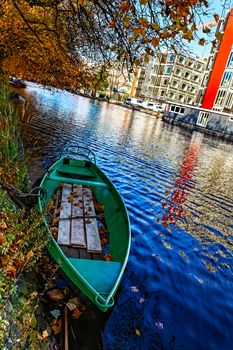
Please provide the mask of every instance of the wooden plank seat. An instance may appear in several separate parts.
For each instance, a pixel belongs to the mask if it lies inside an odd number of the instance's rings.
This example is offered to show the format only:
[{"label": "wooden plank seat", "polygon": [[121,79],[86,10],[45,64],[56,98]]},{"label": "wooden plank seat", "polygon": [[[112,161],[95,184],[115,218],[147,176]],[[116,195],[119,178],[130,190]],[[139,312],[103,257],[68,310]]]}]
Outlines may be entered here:
[{"label": "wooden plank seat", "polygon": [[86,248],[88,253],[102,253],[101,243],[97,223],[95,210],[93,200],[92,192],[89,188],[85,188],[81,185],[65,183],[62,188],[60,218],[59,222],[57,243],[60,245],[75,246],[81,248]]}]

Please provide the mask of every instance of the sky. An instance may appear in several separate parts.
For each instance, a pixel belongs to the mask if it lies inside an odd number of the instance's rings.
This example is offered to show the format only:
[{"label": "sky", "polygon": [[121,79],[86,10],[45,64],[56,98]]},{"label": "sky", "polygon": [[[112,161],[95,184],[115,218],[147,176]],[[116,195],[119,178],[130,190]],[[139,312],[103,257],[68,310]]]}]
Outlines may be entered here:
[{"label": "sky", "polygon": [[[198,45],[197,41],[193,41],[188,45],[193,52],[193,55],[200,58],[207,58],[210,52],[211,47],[211,43],[206,44],[203,46]],[[213,0],[211,4],[210,5],[209,12],[213,13],[213,14],[217,13],[221,16],[223,13],[223,5],[222,5],[224,1],[218,0]],[[216,29],[216,27],[212,27],[211,30],[210,37],[207,38],[200,30],[198,33],[201,37],[205,37],[209,41],[213,40]],[[203,22],[209,22],[212,20],[214,20],[213,16],[209,16],[207,17],[203,17]],[[228,9],[233,8],[233,1],[228,0],[230,1],[226,1]]]}]

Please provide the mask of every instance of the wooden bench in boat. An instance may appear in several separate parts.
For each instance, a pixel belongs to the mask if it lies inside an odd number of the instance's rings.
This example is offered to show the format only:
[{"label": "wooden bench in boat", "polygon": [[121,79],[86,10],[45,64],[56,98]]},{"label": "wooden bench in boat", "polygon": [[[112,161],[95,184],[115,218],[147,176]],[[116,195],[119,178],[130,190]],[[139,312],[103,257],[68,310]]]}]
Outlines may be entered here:
[{"label": "wooden bench in boat", "polygon": [[62,246],[67,246],[79,248],[86,248],[87,252],[100,254],[102,251],[101,243],[98,229],[92,193],[91,189],[85,188],[81,185],[77,184],[69,184],[65,183],[62,188],[60,218],[59,222],[57,243]]}]

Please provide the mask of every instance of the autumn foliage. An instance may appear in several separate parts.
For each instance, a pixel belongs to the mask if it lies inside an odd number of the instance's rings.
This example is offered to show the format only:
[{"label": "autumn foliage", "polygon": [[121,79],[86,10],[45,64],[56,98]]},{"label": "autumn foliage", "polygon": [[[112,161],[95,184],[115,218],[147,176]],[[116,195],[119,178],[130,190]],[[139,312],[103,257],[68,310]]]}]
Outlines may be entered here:
[{"label": "autumn foliage", "polygon": [[[154,55],[157,51],[162,49],[179,51],[184,49],[184,42],[190,41],[196,38],[197,25],[200,21],[201,15],[207,11],[208,5],[208,0],[124,0],[120,1],[86,0],[10,0],[0,2],[0,69],[9,74],[21,76],[26,79],[39,81],[43,83],[63,87],[68,86],[75,89],[92,81],[96,71],[93,67],[93,61],[97,66],[116,59],[120,59],[131,65],[140,61],[141,57],[149,55]],[[204,44],[204,39],[200,38],[200,44]],[[214,14],[215,20],[219,16]]]}]

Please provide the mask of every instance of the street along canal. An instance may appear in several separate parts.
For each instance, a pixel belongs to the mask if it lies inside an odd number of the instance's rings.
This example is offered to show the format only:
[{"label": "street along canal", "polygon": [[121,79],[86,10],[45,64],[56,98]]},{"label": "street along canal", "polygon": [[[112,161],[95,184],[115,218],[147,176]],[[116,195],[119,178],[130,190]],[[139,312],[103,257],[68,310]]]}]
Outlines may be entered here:
[{"label": "street along canal", "polygon": [[106,323],[102,336],[104,350],[152,349],[223,350],[232,349],[233,339],[232,256],[233,218],[233,144],[196,132],[192,133],[168,124],[152,116],[104,102],[95,101],[65,92],[44,89],[34,84],[29,84],[25,94],[30,105],[25,109],[29,124],[23,131],[30,155],[30,175],[33,180],[52,164],[59,156],[64,146],[68,144],[80,144],[90,147],[96,154],[98,164],[110,178],[123,197],[129,212],[132,228],[132,242],[128,266],[122,281],[119,297]]}]

